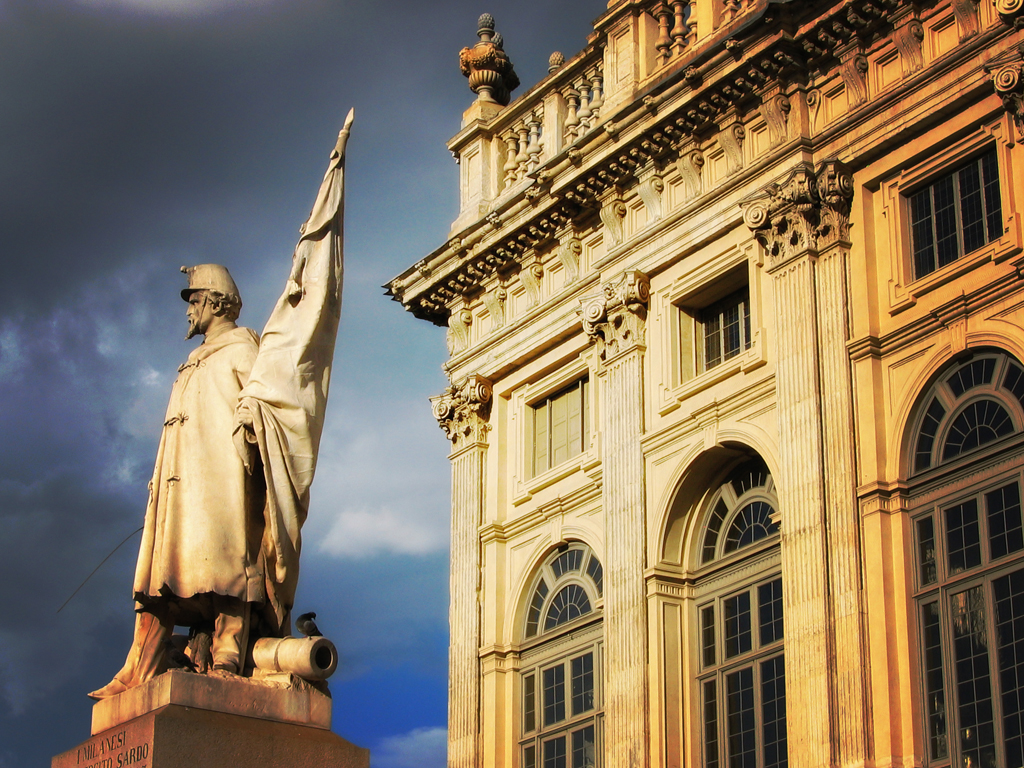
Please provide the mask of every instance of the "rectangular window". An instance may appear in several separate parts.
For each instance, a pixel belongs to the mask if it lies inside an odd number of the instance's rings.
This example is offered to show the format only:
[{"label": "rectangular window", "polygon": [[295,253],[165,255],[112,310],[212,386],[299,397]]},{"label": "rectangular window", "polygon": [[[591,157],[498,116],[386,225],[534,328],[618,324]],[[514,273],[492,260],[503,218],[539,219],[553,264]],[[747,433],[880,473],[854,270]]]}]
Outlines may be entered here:
[{"label": "rectangular window", "polygon": [[545,726],[558,722],[565,719],[565,668],[561,665],[543,670],[544,721]]},{"label": "rectangular window", "polygon": [[1001,221],[1002,217],[996,151],[991,151],[942,177],[909,197],[911,232],[915,278],[920,278],[942,267],[1000,237],[1002,233]]},{"label": "rectangular window", "polygon": [[706,371],[734,357],[751,346],[751,332],[749,290],[743,289],[700,311],[700,323],[703,333],[703,349],[702,370]]},{"label": "rectangular window", "polygon": [[523,678],[524,694],[523,692],[524,710],[524,732],[528,733],[534,730],[536,726],[536,676],[532,674]]},{"label": "rectangular window", "polygon": [[571,661],[572,711],[574,716],[593,709],[594,702],[593,656],[590,652]]},{"label": "rectangular window", "polygon": [[532,476],[540,474],[586,451],[589,446],[587,408],[588,380],[584,378],[565,389],[533,405],[531,409],[533,416],[533,439]]}]

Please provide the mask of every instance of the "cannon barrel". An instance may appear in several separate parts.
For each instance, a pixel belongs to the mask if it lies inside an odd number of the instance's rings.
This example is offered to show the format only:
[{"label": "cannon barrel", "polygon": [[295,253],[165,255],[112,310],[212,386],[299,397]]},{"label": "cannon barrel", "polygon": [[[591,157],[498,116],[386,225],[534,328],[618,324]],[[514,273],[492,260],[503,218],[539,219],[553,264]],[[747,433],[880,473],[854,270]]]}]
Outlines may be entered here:
[{"label": "cannon barrel", "polygon": [[262,638],[255,641],[252,651],[252,656],[255,667],[266,672],[281,672],[290,673],[307,680],[327,680],[337,669],[338,657],[336,648],[332,642],[323,636],[311,637]]}]

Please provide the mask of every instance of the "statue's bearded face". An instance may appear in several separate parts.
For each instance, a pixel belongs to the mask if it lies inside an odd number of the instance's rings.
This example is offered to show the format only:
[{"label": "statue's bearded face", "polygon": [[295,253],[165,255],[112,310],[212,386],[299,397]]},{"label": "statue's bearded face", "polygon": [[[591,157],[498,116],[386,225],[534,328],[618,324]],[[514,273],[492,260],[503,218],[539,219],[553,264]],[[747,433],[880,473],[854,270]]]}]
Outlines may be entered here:
[{"label": "statue's bearded face", "polygon": [[186,313],[189,325],[186,340],[190,339],[197,335],[205,335],[213,317],[213,307],[205,290],[197,290],[191,294],[188,300],[188,307]]}]

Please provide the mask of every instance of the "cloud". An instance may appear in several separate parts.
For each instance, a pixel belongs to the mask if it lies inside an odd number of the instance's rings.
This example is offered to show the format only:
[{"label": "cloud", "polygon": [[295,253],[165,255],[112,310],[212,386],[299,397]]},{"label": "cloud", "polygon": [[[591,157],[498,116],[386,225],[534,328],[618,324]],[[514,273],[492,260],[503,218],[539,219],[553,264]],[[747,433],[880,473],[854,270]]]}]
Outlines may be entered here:
[{"label": "cloud", "polygon": [[447,753],[447,732],[445,728],[435,727],[433,728],[417,728],[407,733],[382,739],[376,750],[371,750],[371,768],[442,768],[446,765]]},{"label": "cloud", "polygon": [[165,16],[202,16],[227,10],[249,10],[254,6],[265,5],[272,0],[76,0],[83,5],[105,9],[120,10]]},{"label": "cloud", "polygon": [[336,518],[330,529],[319,545],[320,551],[338,557],[368,557],[383,551],[417,555],[443,550],[448,544],[447,530],[434,519],[418,517],[416,509],[399,512],[388,508],[344,510]]}]

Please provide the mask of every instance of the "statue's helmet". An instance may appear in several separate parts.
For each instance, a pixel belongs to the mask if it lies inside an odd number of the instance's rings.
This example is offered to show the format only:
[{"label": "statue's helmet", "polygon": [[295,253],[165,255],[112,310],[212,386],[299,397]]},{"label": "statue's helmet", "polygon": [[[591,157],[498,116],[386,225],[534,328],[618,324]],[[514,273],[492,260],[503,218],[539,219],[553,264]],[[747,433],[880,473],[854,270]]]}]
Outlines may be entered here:
[{"label": "statue's helmet", "polygon": [[181,272],[188,276],[188,287],[181,291],[181,296],[187,302],[193,292],[200,290],[207,290],[217,292],[223,296],[235,299],[240,305],[240,295],[237,287],[228,271],[224,266],[215,264],[202,264],[189,267],[181,266]]}]

